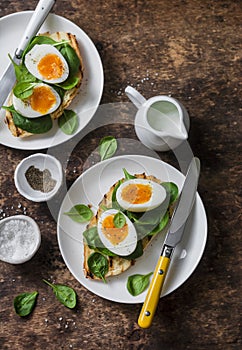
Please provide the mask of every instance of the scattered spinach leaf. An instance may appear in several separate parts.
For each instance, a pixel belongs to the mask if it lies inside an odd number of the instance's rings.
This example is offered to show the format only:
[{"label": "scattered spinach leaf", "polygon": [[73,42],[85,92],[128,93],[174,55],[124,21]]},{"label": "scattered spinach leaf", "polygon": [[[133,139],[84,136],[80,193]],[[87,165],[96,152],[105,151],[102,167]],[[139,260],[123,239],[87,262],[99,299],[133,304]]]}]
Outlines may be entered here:
[{"label": "scattered spinach leaf", "polygon": [[14,302],[14,308],[16,313],[20,316],[25,316],[29,315],[32,311],[36,303],[37,295],[38,297],[38,293],[39,292],[35,291],[31,293],[25,292],[27,293],[23,293],[15,297]]},{"label": "scattered spinach leaf", "polygon": [[75,76],[72,76],[70,77],[62,83],[53,85],[56,86],[57,86],[63,89],[64,90],[69,90],[75,87],[80,81],[80,79],[79,78]]},{"label": "scattered spinach leaf", "polygon": [[53,284],[44,279],[42,280],[52,288],[55,295],[58,300],[65,306],[71,309],[73,309],[76,305],[76,295],[75,290],[67,286],[58,284]]},{"label": "scattered spinach leaf", "polygon": [[92,274],[93,274],[99,278],[100,278],[106,283],[105,275],[107,274],[108,270],[108,262],[107,258],[103,255],[97,252],[95,252],[91,254],[88,259],[88,266]]},{"label": "scattered spinach leaf", "polygon": [[99,144],[99,151],[101,159],[102,160],[108,159],[114,155],[117,149],[117,140],[112,136],[107,136],[102,138]]},{"label": "scattered spinach leaf", "polygon": [[65,134],[70,135],[74,134],[77,129],[78,125],[78,120],[77,115],[74,111],[65,109],[63,112],[63,113],[59,119],[58,117],[58,124],[61,129]]},{"label": "scattered spinach leaf", "polygon": [[25,55],[36,45],[48,44],[52,45],[57,43],[56,41],[49,37],[42,35],[38,35],[34,37],[33,38],[28,45],[24,51],[22,56],[22,60],[24,60]]},{"label": "scattered spinach leaf", "polygon": [[123,170],[125,177],[126,180],[133,179],[137,178],[133,175],[132,175],[129,173],[128,172],[124,167]]},{"label": "scattered spinach leaf", "polygon": [[118,211],[120,212],[118,212],[115,214],[113,219],[114,225],[117,228],[121,228],[126,224],[126,220],[125,217],[122,212]]},{"label": "scattered spinach leaf", "polygon": [[167,193],[167,197],[168,195],[170,200],[169,205],[175,202],[175,201],[178,197],[178,187],[175,183],[171,182],[162,182],[161,184],[165,189]]},{"label": "scattered spinach leaf", "polygon": [[74,206],[69,210],[70,211],[64,213],[64,214],[69,216],[72,220],[76,222],[81,223],[88,221],[93,217],[93,213],[91,209],[87,206],[83,204],[78,204]]},{"label": "scattered spinach leaf", "polygon": [[129,292],[132,296],[136,296],[140,294],[148,287],[149,284],[150,276],[154,273],[152,272],[146,275],[138,274],[133,275],[128,277],[127,284],[128,285],[126,285]]},{"label": "scattered spinach leaf", "polygon": [[65,43],[62,47],[59,48],[59,50],[66,60],[69,67],[69,76],[73,77],[74,76],[77,74],[78,70],[79,70],[80,62],[79,58],[74,49],[71,45]]},{"label": "scattered spinach leaf", "polygon": [[117,191],[119,187],[123,182],[122,180],[119,180],[115,186],[112,194],[112,208],[119,210],[123,210],[119,204],[118,204],[116,196]]}]

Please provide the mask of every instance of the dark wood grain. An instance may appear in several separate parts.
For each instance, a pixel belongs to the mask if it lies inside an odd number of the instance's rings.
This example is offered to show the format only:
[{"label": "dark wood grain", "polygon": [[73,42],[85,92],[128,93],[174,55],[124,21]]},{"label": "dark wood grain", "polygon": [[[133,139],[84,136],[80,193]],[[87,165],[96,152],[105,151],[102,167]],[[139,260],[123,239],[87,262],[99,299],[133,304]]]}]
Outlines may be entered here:
[{"label": "dark wood grain", "polygon": [[[141,330],[136,323],[141,305],[117,304],[94,295],[77,282],[66,267],[59,251],[56,234],[56,223],[46,203],[34,203],[23,198],[16,190],[13,180],[14,170],[19,161],[34,152],[13,149],[0,145],[0,219],[16,214],[26,214],[34,218],[40,226],[42,237],[41,247],[33,259],[25,264],[16,266],[0,262],[0,349],[85,349],[194,350],[241,350],[240,308],[241,304],[241,80],[241,29],[242,7],[240,1],[226,0],[196,0],[102,1],[58,0],[52,11],[69,19],[78,25],[91,37],[99,52],[104,67],[105,81],[102,104],[128,102],[123,90],[130,83],[147,98],[159,94],[170,95],[180,100],[188,109],[191,120],[189,139],[193,152],[201,159],[202,167],[199,190],[205,206],[208,219],[208,240],[202,260],[192,276],[176,291],[160,300],[153,326],[148,330]],[[97,149],[100,138],[110,133],[120,140],[119,154],[131,152],[137,139],[130,119],[124,107],[120,114],[123,122],[104,126],[96,130],[90,130],[73,150],[66,172],[66,181],[68,188],[82,172],[99,160]],[[67,284],[76,289],[79,304],[75,310],[70,310],[56,302],[51,290],[42,282],[42,278],[48,278],[57,283]],[[37,306],[31,316],[22,319],[14,313],[13,300],[19,292],[39,290]],[[0,17],[14,12],[33,9],[38,1],[8,1],[2,0],[0,4]],[[160,155],[162,159],[176,166],[176,161],[173,152],[167,152]],[[137,147],[136,152],[147,152],[141,147]],[[61,157],[62,149],[54,151]]]}]

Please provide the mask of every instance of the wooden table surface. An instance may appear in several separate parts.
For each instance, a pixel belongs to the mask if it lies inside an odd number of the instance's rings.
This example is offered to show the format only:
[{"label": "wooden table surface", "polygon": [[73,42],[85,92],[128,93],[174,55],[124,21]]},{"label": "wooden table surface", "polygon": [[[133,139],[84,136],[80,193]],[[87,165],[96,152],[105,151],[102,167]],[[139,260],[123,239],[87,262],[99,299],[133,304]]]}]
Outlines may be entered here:
[{"label": "wooden table surface", "polygon": [[[26,199],[17,192],[13,179],[15,167],[21,160],[36,151],[19,150],[0,145],[0,219],[17,214],[25,214],[35,219],[41,229],[42,241],[40,249],[31,261],[21,265],[0,264],[0,349],[145,349],[158,350],[213,349],[234,350],[241,349],[240,315],[241,307],[241,100],[241,30],[242,2],[234,0],[195,0],[103,1],[59,0],[51,11],[72,21],[86,32],[95,44],[103,64],[105,80],[101,104],[114,103],[128,103],[124,90],[127,85],[132,85],[147,98],[161,94],[169,95],[181,101],[189,112],[191,125],[189,133],[189,143],[193,152],[201,161],[201,174],[199,184],[199,192],[205,206],[208,220],[208,239],[202,259],[195,271],[186,282],[175,291],[160,300],[152,327],[147,330],[140,329],[137,320],[141,305],[116,303],[97,296],[81,285],[72,275],[63,261],[57,242],[57,225],[47,203],[35,203]],[[141,146],[133,149],[138,140],[125,111],[121,111],[120,117],[125,119],[121,124],[117,119],[114,123],[87,132],[72,151],[65,173],[67,188],[90,166],[100,161],[97,148],[101,137],[111,134],[120,140],[118,154],[137,152],[143,154],[147,150]],[[69,310],[57,301],[49,288],[42,282],[43,278],[73,287],[77,292],[78,304],[74,310]],[[38,290],[39,294],[36,307],[30,317],[22,318],[14,313],[13,298],[21,292]],[[1,0],[0,5],[0,18],[17,11],[33,10],[37,1],[11,1]],[[170,151],[157,154],[161,159],[179,168],[174,153]],[[63,149],[61,145],[54,151],[60,156]],[[5,52],[2,46],[1,55]]]}]

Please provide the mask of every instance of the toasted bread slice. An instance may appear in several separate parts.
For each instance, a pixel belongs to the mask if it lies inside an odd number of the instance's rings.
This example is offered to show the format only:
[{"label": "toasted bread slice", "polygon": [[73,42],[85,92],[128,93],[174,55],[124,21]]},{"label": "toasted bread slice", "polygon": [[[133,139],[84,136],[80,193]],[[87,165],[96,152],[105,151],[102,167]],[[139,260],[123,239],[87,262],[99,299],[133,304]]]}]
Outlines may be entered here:
[{"label": "toasted bread slice", "polygon": [[[68,40],[70,45],[72,46],[80,60],[80,64],[77,76],[79,80],[78,84],[70,90],[65,91],[62,103],[54,112],[50,114],[52,121],[60,117],[65,109],[69,106],[74,98],[77,94],[83,78],[83,70],[84,70],[82,57],[81,54],[76,37],[74,34],[63,32],[58,32],[52,33],[47,32],[39,35],[47,36],[56,41]],[[14,123],[12,114],[10,111],[6,111],[5,122],[12,134],[16,137],[22,137],[22,138],[30,136],[32,134],[18,127]],[[9,106],[12,105],[12,92],[9,97],[8,104]]]},{"label": "toasted bread slice", "polygon": [[[135,260],[128,260],[118,256],[112,257],[106,257],[108,261],[108,271],[104,278],[112,276],[116,276],[124,272],[130,267],[135,264]],[[102,201],[99,204],[98,210],[96,214],[92,219],[88,225],[86,229],[96,226],[99,219],[104,210],[103,209],[104,207],[111,208],[112,204],[112,195],[115,187],[118,182],[116,182],[103,197]],[[86,243],[84,238],[84,259],[83,268],[85,277],[90,279],[97,280],[102,280],[94,275],[90,270],[88,264],[88,259],[93,252],[94,254],[94,250],[89,247]],[[138,178],[147,179],[158,183],[162,182],[154,176],[143,173],[141,174],[136,174],[135,177]],[[147,236],[142,239],[143,250],[146,248],[153,238],[155,236]],[[170,207],[170,218],[172,214],[172,207]]]}]

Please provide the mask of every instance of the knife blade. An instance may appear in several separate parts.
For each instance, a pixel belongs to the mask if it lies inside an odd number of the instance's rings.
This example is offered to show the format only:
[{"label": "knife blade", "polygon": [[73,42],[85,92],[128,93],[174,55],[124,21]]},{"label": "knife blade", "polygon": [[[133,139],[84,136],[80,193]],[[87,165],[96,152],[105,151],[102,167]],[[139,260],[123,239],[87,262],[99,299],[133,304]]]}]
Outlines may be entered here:
[{"label": "knife blade", "polygon": [[138,320],[138,325],[142,328],[148,328],[151,326],[159,300],[163,285],[165,280],[172,256],[174,250],[177,244],[181,241],[187,220],[192,210],[194,204],[197,188],[200,170],[200,162],[197,157],[193,157],[190,163],[178,201],[172,217],[170,226],[165,238],[161,252],[161,254],[156,265],[150,285],[143,305]]},{"label": "knife blade", "polygon": [[[23,53],[33,36],[35,36],[44,22],[46,18],[54,4],[56,0],[40,0],[37,5],[32,16],[31,17],[29,22],[25,30],[21,40],[17,48],[13,57],[13,61],[17,64],[21,63],[21,58]],[[0,80],[0,108],[2,107],[14,85],[16,80],[14,68],[12,62],[10,62],[3,74]]]}]

